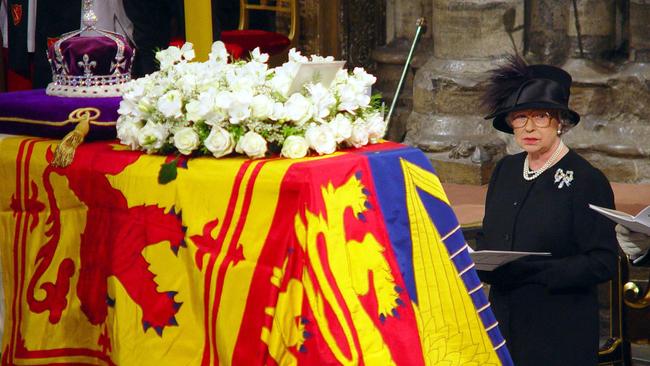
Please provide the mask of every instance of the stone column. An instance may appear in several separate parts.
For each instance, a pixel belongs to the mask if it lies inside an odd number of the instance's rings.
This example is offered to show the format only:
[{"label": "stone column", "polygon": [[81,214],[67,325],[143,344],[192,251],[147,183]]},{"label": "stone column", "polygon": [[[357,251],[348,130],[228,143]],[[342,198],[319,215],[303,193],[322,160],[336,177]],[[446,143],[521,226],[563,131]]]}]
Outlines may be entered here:
[{"label": "stone column", "polygon": [[629,4],[630,8],[629,13],[630,35],[629,33],[630,54],[630,58],[632,61],[639,62],[650,63],[650,0],[629,0]]},{"label": "stone column", "polygon": [[[572,9],[568,33],[571,39],[572,56],[563,66],[573,77],[571,107],[582,115],[581,123],[564,137],[565,142],[606,174],[611,181],[638,183],[647,182],[650,178],[650,150],[647,145],[650,135],[650,91],[647,86],[650,75],[646,62],[650,43],[649,29],[650,1],[629,0],[629,12],[621,12],[615,0],[577,0],[579,28],[576,28],[575,14]],[[619,23],[628,24],[629,56],[631,63],[616,56],[617,34],[624,34],[627,29],[620,29]],[[579,47],[576,29],[580,29],[582,54]],[[617,22],[617,17],[622,18],[624,22]]]},{"label": "stone column", "polygon": [[[381,93],[385,103],[389,106],[392,102],[406,59],[416,31],[416,22],[421,16],[426,19],[427,24],[431,24],[431,0],[386,0],[386,36],[387,44],[374,49],[372,57],[377,64],[377,70],[378,82],[374,89]],[[412,108],[412,102],[413,78],[416,70],[421,67],[431,50],[431,34],[429,30],[421,36],[415,56],[411,63],[411,71],[408,73],[392,118],[390,130],[387,135],[388,139],[395,141],[402,141],[406,130],[406,120]]]},{"label": "stone column", "polygon": [[567,30],[568,30],[570,13],[569,11],[571,0],[558,3],[558,0],[528,0],[526,3],[526,30],[525,51],[526,59],[533,63],[543,63],[557,65],[563,64],[570,52],[570,43]]},{"label": "stone column", "polygon": [[432,0],[433,12],[431,28],[434,50],[433,54],[415,76],[413,111],[408,118],[406,142],[422,149],[429,156],[443,181],[460,183],[483,184],[487,182],[495,161],[505,153],[505,144],[502,136],[493,129],[490,121],[484,121],[485,111],[480,110],[479,99],[483,91],[486,71],[495,67],[508,53],[523,52],[523,37],[524,7],[521,0]]},{"label": "stone column", "polygon": [[572,1],[568,1],[570,11],[568,33],[570,40],[572,51],[571,56],[575,58],[601,59],[610,57],[616,47],[616,0],[577,0],[576,3],[578,11],[576,15]]},{"label": "stone column", "polygon": [[[390,33],[391,29],[387,28],[387,41],[389,43],[395,39],[403,39],[412,40],[415,34],[416,27],[415,26],[417,19],[424,17],[429,25],[431,22],[431,7],[432,5],[430,0],[387,0],[387,21],[394,23],[392,33]],[[424,35],[424,38],[431,38],[430,35]],[[393,13],[388,12],[389,5]]]}]

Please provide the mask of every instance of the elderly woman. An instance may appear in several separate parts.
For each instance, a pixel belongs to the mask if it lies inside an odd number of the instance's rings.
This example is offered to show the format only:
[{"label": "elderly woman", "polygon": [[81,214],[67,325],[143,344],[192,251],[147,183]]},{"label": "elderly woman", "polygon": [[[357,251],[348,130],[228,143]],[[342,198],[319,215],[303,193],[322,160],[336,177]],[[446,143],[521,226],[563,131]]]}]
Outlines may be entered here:
[{"label": "elderly woman", "polygon": [[492,119],[495,129],[514,135],[515,142],[525,151],[504,158],[496,165],[489,184],[483,225],[484,233],[478,244],[479,249],[552,253],[550,257],[530,256],[503,266],[492,272],[479,272],[483,281],[491,284],[490,297],[491,304],[514,361],[517,366],[583,366],[596,365],[599,339],[597,284],[609,280],[616,272],[617,244],[613,223],[587,207],[589,203],[612,208],[614,204],[610,184],[604,175],[562,142],[561,135],[579,122],[580,116],[568,107],[572,77],[561,69],[547,65],[528,65],[519,57],[512,57],[507,65],[492,71],[484,102],[492,112],[486,119]]}]

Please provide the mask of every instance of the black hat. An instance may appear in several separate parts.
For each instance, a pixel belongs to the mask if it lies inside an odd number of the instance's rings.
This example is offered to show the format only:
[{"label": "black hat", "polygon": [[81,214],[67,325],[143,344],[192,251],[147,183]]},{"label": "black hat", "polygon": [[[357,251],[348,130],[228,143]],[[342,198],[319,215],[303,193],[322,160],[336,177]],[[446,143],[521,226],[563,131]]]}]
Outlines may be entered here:
[{"label": "black hat", "polygon": [[491,71],[487,90],[483,97],[482,104],[492,111],[485,119],[493,119],[493,126],[498,130],[512,134],[513,130],[507,123],[505,119],[509,112],[527,109],[549,109],[565,111],[569,121],[575,125],[580,121],[580,115],[568,107],[572,78],[567,72],[557,67],[548,65],[528,65],[520,56],[511,56],[506,65]]}]

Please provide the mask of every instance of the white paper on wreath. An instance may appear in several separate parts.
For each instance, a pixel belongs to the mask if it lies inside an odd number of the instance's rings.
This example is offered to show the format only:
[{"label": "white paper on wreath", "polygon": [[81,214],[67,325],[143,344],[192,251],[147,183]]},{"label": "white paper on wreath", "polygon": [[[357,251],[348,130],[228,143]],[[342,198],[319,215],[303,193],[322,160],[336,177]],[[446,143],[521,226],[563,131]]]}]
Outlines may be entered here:
[{"label": "white paper on wreath", "polygon": [[345,61],[331,61],[329,62],[300,63],[298,67],[297,72],[293,80],[289,89],[289,95],[299,92],[306,84],[320,84],[326,88],[329,88],[336,75],[345,65]]}]

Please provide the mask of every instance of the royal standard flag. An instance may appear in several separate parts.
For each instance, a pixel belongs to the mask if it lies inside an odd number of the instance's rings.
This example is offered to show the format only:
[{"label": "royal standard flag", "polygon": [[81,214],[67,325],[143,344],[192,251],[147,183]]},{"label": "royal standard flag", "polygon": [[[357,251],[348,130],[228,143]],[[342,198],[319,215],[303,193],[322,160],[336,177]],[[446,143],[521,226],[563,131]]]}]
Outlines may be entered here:
[{"label": "royal standard flag", "polygon": [[157,179],[161,164],[172,159],[124,150],[124,146],[108,142],[86,143],[78,149],[73,164],[66,168],[51,167],[53,142],[41,139],[8,137],[0,141],[0,242],[6,310],[2,352],[2,365],[374,365],[512,365],[511,360],[470,259],[460,228],[440,183],[421,151],[390,142],[328,156],[294,159],[196,158],[180,161],[176,180],[162,186]]}]

